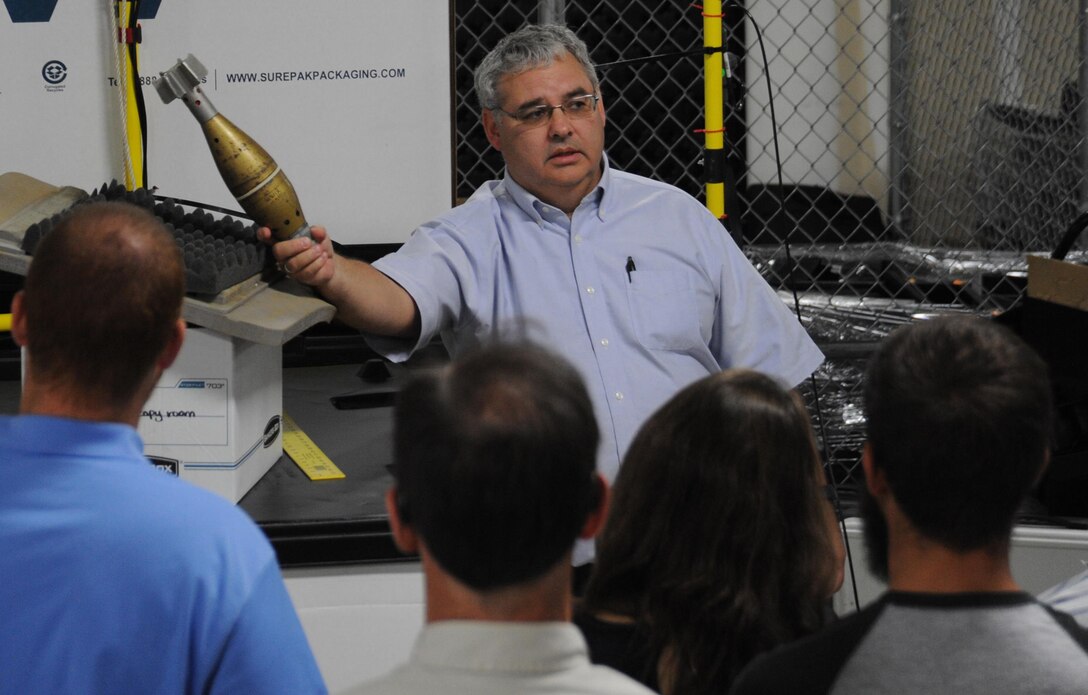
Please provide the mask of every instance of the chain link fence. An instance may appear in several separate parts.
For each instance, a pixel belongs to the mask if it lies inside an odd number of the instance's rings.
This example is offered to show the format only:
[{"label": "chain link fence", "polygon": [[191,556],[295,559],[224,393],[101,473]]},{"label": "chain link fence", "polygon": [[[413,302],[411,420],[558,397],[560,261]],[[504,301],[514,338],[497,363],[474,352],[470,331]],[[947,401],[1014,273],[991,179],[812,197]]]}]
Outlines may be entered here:
[{"label": "chain link fence", "polygon": [[[1026,290],[1026,252],[1048,252],[1084,206],[1085,169],[1081,157],[1086,108],[1080,92],[1086,0],[977,0],[945,3],[923,0],[748,0],[743,7],[725,7],[726,50],[739,57],[732,77],[726,77],[727,227],[762,273],[792,305],[795,295],[803,322],[830,358],[804,390],[816,417],[833,478],[847,495],[859,479],[858,454],[864,431],[859,386],[865,360],[874,345],[896,327],[935,313],[961,312],[985,315],[1011,307]],[[607,152],[616,167],[665,181],[701,197],[702,159],[702,56],[690,55],[630,64],[609,64],[702,48],[702,18],[697,5],[669,0],[527,0],[520,2],[459,2],[456,9],[458,196],[468,196],[481,182],[501,175],[502,162],[483,137],[471,84],[471,70],[498,38],[527,22],[562,21],[584,38],[601,70],[603,98],[608,112]]]}]

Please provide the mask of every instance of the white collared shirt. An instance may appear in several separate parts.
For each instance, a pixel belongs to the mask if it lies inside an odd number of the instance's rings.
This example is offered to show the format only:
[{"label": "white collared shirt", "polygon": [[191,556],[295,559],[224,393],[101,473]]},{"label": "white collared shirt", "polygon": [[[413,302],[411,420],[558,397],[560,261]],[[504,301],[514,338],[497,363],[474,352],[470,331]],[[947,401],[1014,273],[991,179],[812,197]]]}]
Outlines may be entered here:
[{"label": "white collared shirt", "polygon": [[358,695],[431,695],[438,693],[477,695],[562,693],[572,695],[647,695],[653,692],[635,681],[609,668],[591,664],[583,636],[573,624],[564,622],[530,622],[441,621],[427,625],[417,639],[409,661],[383,677],[349,692]]}]

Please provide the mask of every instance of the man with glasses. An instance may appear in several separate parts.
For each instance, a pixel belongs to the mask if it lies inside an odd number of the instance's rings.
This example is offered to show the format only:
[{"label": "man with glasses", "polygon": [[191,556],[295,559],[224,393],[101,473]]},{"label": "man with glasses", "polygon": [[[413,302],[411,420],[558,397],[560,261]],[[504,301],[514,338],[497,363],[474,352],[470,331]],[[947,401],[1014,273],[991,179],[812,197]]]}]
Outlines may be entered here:
[{"label": "man with glasses", "polygon": [[[335,255],[325,229],[315,227],[312,237],[279,242],[273,247],[277,260],[293,278],[313,286],[337,308],[341,319],[367,333],[371,346],[392,360],[403,360],[438,334],[454,356],[498,334],[515,330],[555,348],[575,364],[588,384],[602,434],[599,469],[611,481],[631,438],[648,415],[686,384],[723,368],[746,367],[770,373],[792,387],[818,367],[823,357],[794,316],[750,264],[719,222],[695,199],[672,186],[615,170],[604,155],[605,112],[598,80],[584,43],[563,26],[526,26],[503,39],[481,62],[474,77],[487,139],[505,158],[504,178],[484,183],[466,203],[417,229],[401,249],[371,265]],[[576,565],[592,558],[588,544],[576,551]]]}]

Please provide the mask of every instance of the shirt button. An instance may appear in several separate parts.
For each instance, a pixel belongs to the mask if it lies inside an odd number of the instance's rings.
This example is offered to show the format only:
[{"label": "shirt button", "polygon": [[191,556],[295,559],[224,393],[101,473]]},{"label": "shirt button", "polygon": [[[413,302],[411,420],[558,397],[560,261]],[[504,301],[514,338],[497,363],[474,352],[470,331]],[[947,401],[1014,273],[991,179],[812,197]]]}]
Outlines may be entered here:
[{"label": "shirt button", "polygon": [[595,288],[591,286],[590,286],[586,288],[586,292],[591,295],[596,293],[595,292]]},{"label": "shirt button", "polygon": [[610,344],[608,339],[601,339],[600,341],[600,345],[606,347]]},{"label": "shirt button", "polygon": [[625,395],[621,392],[616,392],[615,395],[616,400],[623,400],[624,396]]},{"label": "shirt button", "polygon": [[574,241],[578,244],[580,244],[583,242],[583,238],[580,234],[576,234],[574,237]]}]

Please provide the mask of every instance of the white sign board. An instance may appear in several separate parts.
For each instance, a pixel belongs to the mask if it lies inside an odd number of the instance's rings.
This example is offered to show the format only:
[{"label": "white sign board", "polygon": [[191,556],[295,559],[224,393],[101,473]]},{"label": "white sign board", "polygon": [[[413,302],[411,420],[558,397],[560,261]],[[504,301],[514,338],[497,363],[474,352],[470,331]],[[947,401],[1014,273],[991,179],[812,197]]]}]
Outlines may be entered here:
[{"label": "white sign board", "polygon": [[[449,208],[453,201],[450,0],[231,0],[160,0],[144,3],[139,61],[148,121],[148,184],[164,195],[240,210],[219,176],[198,123],[180,100],[163,105],[151,82],[190,52],[209,69],[205,93],[220,112],[265,148],[292,180],[309,223],[327,226],[336,241],[348,244],[403,242],[414,227]],[[56,185],[70,185],[89,190],[112,178],[122,179],[119,93],[111,34],[113,2],[81,0],[0,0],[8,11],[0,15],[0,171],[18,171]]]}]

